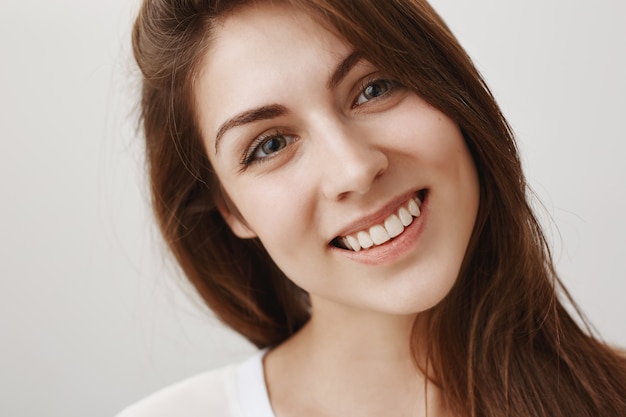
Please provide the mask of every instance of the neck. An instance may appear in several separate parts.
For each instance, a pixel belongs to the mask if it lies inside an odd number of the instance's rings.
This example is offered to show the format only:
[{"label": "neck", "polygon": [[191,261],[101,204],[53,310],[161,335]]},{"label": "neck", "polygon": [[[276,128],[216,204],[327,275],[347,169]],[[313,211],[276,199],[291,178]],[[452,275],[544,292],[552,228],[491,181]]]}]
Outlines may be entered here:
[{"label": "neck", "polygon": [[394,315],[348,308],[328,302],[313,300],[313,313],[310,321],[304,329],[301,335],[306,347],[305,352],[310,359],[321,358],[327,359],[335,358],[343,363],[371,361],[411,362],[410,344],[411,334],[416,315]]},{"label": "neck", "polygon": [[[303,415],[302,404],[311,403],[315,398],[324,399],[316,402],[326,409],[318,409],[313,415],[337,414],[337,410],[345,410],[344,415],[358,415],[362,416],[391,414],[401,416],[423,416],[426,378],[414,364],[410,341],[416,318],[418,333],[413,337],[420,337],[420,323],[424,321],[423,316],[411,315],[391,315],[347,308],[314,300],[311,320],[292,338],[269,353],[266,359],[266,377],[273,405],[280,415]],[[432,383],[428,385],[430,415],[439,415],[431,409],[441,400],[436,397],[430,398],[437,388]]]}]

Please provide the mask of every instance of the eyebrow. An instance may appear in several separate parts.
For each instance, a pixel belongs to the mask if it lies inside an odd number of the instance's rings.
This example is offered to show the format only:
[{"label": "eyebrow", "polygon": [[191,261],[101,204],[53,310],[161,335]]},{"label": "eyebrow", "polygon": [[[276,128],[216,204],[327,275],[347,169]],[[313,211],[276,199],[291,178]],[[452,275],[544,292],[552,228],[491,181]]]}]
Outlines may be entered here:
[{"label": "eyebrow", "polygon": [[[219,150],[219,145],[224,134],[230,129],[247,124],[259,121],[273,119],[284,115],[289,112],[285,106],[277,104],[273,104],[259,107],[244,111],[225,121],[219,128],[216,135],[215,148],[215,155]],[[336,67],[329,79],[327,85],[329,90],[337,87],[349,73],[362,59],[361,53],[353,51],[343,59]]]},{"label": "eyebrow", "polygon": [[283,105],[274,104],[272,105],[262,106],[242,112],[231,118],[221,125],[216,135],[215,148],[215,153],[218,153],[220,141],[226,131],[235,127],[263,120],[273,119],[284,115],[288,113],[287,109]]},{"label": "eyebrow", "polygon": [[362,59],[361,54],[357,51],[353,51],[338,64],[335,70],[331,76],[327,84],[327,89],[333,89],[337,87],[349,73]]}]

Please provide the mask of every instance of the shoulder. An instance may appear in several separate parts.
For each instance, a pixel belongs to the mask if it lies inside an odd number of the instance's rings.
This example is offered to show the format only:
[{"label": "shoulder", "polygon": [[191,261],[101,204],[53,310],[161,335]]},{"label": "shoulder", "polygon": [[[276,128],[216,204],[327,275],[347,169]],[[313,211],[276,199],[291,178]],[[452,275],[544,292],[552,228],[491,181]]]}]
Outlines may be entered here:
[{"label": "shoulder", "polygon": [[180,416],[191,417],[209,416],[216,417],[235,417],[233,410],[235,383],[235,364],[224,368],[203,373],[192,377],[160,390],[122,411],[117,417],[176,417]]}]

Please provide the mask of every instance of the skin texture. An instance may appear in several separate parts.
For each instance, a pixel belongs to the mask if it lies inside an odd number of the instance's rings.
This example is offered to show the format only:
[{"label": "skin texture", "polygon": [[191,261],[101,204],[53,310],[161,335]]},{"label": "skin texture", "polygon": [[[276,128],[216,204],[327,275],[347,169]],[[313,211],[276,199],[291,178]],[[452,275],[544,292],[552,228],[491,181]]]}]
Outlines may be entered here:
[{"label": "skin texture", "polygon": [[[243,7],[222,21],[206,55],[195,86],[199,123],[209,158],[230,201],[221,205],[221,212],[233,231],[241,238],[258,237],[281,270],[311,296],[312,318],[300,332],[266,356],[266,375],[273,405],[278,415],[346,415],[382,415],[384,410],[399,410],[393,415],[421,415],[424,398],[417,395],[425,380],[412,366],[408,340],[415,317],[441,301],[456,280],[475,221],[480,196],[476,169],[456,123],[365,61],[358,62],[335,87],[328,84],[339,63],[353,52],[351,47],[305,15],[287,7],[265,4]],[[400,205],[418,190],[428,190],[423,212],[410,239],[399,237],[390,250],[363,252],[358,256],[329,244],[336,237],[353,229],[360,220]],[[264,106],[279,110],[272,117],[228,129],[219,128],[240,113]],[[275,138],[263,150],[279,150],[244,167],[241,161],[251,154],[263,156],[257,149],[250,151],[257,138],[267,135]],[[429,415],[444,415],[436,396],[429,399]]]},{"label": "skin texture", "polygon": [[[133,30],[133,51],[143,75],[141,107],[153,208],[166,243],[199,295],[220,319],[260,348],[273,348],[265,357],[265,375],[276,416],[373,415],[440,416],[451,409],[459,416],[493,416],[508,415],[553,417],[626,415],[626,364],[613,350],[587,333],[565,304],[572,302],[557,276],[546,239],[532,208],[513,134],[483,79],[446,25],[425,0],[300,0],[261,2],[242,0],[187,2],[145,0]],[[429,190],[421,218],[388,245],[355,254],[330,245],[334,237],[376,221],[418,188]],[[398,78],[408,89],[399,88],[391,81],[372,81],[382,75],[365,63],[349,69],[328,88],[328,79],[351,50],[351,44],[376,67]],[[287,3],[313,17],[341,40],[289,9]],[[480,204],[473,167],[464,143],[469,149],[480,178]],[[279,153],[258,164],[258,149]],[[260,106],[264,109],[235,119],[235,114]],[[433,382],[427,385],[418,370],[425,370]],[[255,162],[244,169],[241,160]],[[474,227],[468,248],[466,237]]]}]

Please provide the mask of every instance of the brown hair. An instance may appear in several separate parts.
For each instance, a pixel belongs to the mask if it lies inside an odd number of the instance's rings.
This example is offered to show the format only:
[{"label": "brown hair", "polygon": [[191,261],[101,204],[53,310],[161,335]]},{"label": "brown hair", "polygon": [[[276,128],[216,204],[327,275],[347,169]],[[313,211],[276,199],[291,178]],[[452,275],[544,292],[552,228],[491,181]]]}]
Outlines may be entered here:
[{"label": "brown hair", "polygon": [[[528,191],[512,132],[479,73],[440,17],[424,0],[290,0],[291,5],[307,10],[346,39],[368,60],[397,79],[459,124],[476,165],[480,180],[480,207],[475,227],[458,279],[450,293],[429,315],[429,359],[433,370],[432,381],[441,387],[450,405],[460,416],[626,416],[626,360],[581,329],[562,304],[559,294],[571,301],[557,278],[545,238],[527,200]],[[221,197],[220,187],[205,152],[194,112],[194,81],[200,61],[210,44],[214,23],[246,1],[145,0],[135,24],[133,34],[134,54],[143,75],[141,108],[154,210],[164,238],[184,272],[211,309],[227,324],[259,347],[275,346],[296,332],[309,318],[308,297],[279,270],[258,241],[235,238],[216,208],[216,200]]]}]

